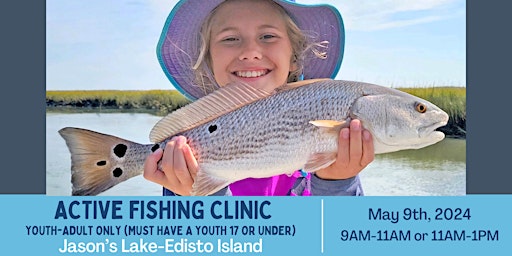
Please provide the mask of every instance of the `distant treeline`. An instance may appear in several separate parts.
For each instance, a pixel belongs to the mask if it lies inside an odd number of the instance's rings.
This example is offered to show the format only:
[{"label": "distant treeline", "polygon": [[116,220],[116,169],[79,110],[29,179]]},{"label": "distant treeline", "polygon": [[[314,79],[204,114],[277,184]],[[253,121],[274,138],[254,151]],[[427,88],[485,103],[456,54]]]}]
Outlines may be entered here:
[{"label": "distant treeline", "polygon": [[85,90],[81,91],[46,91],[46,106],[51,109],[60,108],[70,108],[91,109],[102,110],[100,109],[141,110],[148,110],[153,111],[157,114],[165,114],[186,105],[190,102],[182,95],[178,91],[174,90],[122,91],[120,90]]},{"label": "distant treeline", "polygon": [[[46,91],[46,102],[47,110],[54,111],[70,110],[109,111],[115,110],[132,111],[148,111],[158,115],[164,115],[190,103],[185,97],[175,90],[122,91],[120,90],[85,90],[81,91]],[[447,136],[452,137],[465,138],[466,132],[466,87],[430,87],[426,88],[396,88],[434,103],[449,114],[450,118],[447,126],[440,128]]]}]

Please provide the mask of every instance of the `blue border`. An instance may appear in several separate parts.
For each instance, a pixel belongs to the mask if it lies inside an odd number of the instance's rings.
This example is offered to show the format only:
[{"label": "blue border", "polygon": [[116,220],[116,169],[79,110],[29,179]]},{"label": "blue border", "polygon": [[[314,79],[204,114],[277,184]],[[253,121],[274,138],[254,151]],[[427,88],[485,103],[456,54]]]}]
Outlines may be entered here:
[{"label": "blue border", "polygon": [[[489,196],[431,197],[232,197],[60,197],[38,196],[0,196],[0,204],[4,206],[0,214],[3,224],[0,233],[2,240],[2,251],[8,255],[49,255],[72,254],[107,255],[171,255],[164,248],[165,240],[193,242],[199,240],[204,243],[211,242],[215,248],[218,240],[258,243],[262,244],[262,252],[251,254],[274,255],[346,255],[350,254],[367,255],[509,255],[512,250],[512,221],[510,217],[512,196],[495,195]],[[60,253],[59,248],[63,247],[64,241],[107,244],[106,251],[99,253]],[[133,242],[139,249],[141,243],[155,243],[163,246],[153,253],[121,252],[123,239],[127,250]],[[164,215],[159,214],[176,210],[178,204],[188,205],[189,213]],[[152,203],[170,205],[167,211],[148,207]],[[249,213],[241,214],[242,205],[252,207]],[[232,255],[215,251],[207,255]],[[197,232],[196,226],[211,233]],[[193,252],[183,252],[182,255],[198,255]],[[110,246],[116,247],[118,251],[109,251]],[[172,233],[180,228],[182,233]],[[258,234],[266,228],[268,232]],[[185,232],[190,227],[190,234]]]}]

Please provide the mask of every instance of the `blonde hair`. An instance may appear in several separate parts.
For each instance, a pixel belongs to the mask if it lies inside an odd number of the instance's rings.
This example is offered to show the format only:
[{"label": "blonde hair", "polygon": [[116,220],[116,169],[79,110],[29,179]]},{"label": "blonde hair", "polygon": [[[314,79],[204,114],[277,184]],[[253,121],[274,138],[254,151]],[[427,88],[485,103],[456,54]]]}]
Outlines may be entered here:
[{"label": "blonde hair", "polygon": [[[313,31],[302,31],[293,20],[283,7],[272,0],[260,0],[265,1],[275,6],[282,16],[285,22],[287,28],[287,32],[292,48],[292,57],[291,61],[297,66],[296,70],[289,73],[287,82],[293,82],[298,81],[303,72],[306,55],[309,50],[317,57],[323,59],[327,59],[327,53],[320,48],[327,48],[328,41],[314,42],[313,41],[315,37]],[[193,68],[195,74],[196,84],[202,87],[206,94],[211,92],[218,88],[213,75],[211,67],[211,58],[209,50],[212,26],[212,20],[220,6],[232,0],[225,0],[225,1],[212,10],[203,23],[200,32],[200,43],[201,41],[199,55]],[[310,33],[309,35],[305,33]]]}]

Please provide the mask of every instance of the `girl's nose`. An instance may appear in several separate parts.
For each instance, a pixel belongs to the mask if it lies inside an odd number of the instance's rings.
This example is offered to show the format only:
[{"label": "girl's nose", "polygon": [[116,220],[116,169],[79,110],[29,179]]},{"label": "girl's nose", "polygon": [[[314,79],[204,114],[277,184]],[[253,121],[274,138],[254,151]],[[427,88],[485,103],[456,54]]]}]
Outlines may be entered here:
[{"label": "girl's nose", "polygon": [[239,58],[239,60],[261,60],[263,56],[262,55],[261,47],[255,42],[247,42],[243,44]]}]

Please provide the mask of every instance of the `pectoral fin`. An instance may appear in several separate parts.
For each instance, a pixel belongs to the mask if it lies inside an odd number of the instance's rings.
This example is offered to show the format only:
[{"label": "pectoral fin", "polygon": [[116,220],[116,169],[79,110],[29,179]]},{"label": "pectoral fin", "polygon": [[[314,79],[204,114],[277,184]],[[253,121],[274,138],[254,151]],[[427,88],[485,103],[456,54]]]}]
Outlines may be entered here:
[{"label": "pectoral fin", "polygon": [[191,195],[196,196],[207,196],[212,194],[220,190],[229,185],[232,181],[227,180],[213,176],[204,171],[199,170],[198,174],[192,187]]},{"label": "pectoral fin", "polygon": [[342,128],[349,127],[350,122],[350,118],[347,119],[343,121],[329,120],[318,120],[310,121],[309,123],[321,129],[326,132],[332,132],[339,133]]},{"label": "pectoral fin", "polygon": [[318,153],[311,155],[304,167],[304,171],[309,172],[313,172],[327,167],[333,163],[334,163],[336,159],[337,153],[333,152],[328,152],[330,153]]}]

